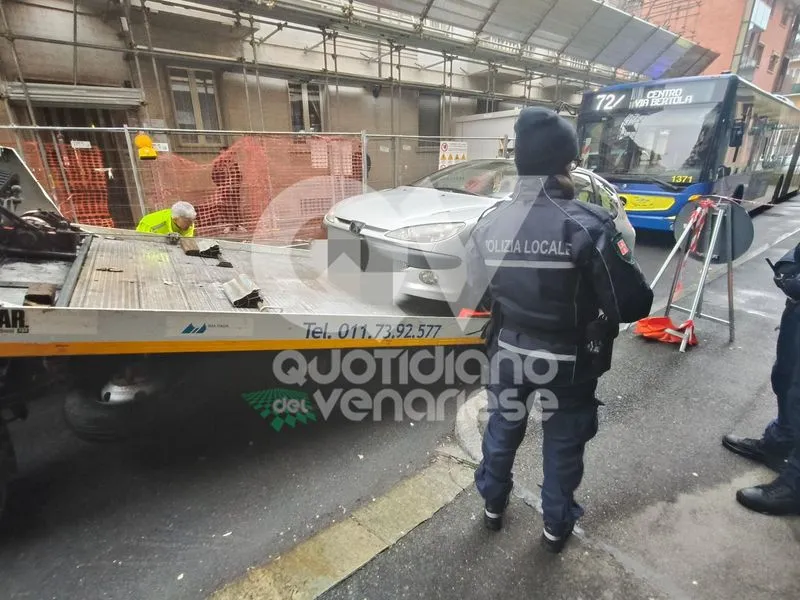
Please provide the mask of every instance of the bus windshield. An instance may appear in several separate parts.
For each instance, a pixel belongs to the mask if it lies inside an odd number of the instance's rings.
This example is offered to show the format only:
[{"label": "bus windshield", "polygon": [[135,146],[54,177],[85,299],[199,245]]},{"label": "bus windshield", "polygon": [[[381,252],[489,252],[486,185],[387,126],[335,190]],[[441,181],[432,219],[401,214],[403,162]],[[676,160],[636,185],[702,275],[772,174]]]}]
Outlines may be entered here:
[{"label": "bus windshield", "polygon": [[589,119],[584,122],[581,133],[583,149],[582,165],[607,179],[613,181],[646,181],[660,183],[668,187],[700,181],[709,151],[713,151],[712,140],[720,109],[721,103],[702,103],[686,106],[670,106],[662,108],[631,109],[599,115],[595,120]]}]

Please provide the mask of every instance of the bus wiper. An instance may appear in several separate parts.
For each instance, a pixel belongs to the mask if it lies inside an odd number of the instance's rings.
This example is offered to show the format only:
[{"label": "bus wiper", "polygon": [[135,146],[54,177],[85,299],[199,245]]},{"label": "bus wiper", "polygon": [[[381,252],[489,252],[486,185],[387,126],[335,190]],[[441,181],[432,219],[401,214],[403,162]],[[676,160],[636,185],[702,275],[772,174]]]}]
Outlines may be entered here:
[{"label": "bus wiper", "polygon": [[667,181],[651,175],[620,175],[613,173],[607,175],[601,174],[602,177],[611,181],[615,180],[625,182],[647,182],[654,183],[661,186],[663,188],[673,192],[677,192],[681,191],[681,188]]}]

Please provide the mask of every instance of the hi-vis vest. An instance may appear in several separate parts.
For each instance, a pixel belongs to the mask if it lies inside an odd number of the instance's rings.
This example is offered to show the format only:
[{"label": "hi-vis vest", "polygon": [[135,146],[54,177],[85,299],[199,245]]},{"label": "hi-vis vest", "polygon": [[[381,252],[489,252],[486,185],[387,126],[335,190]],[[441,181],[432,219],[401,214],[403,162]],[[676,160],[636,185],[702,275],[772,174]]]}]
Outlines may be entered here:
[{"label": "hi-vis vest", "polygon": [[175,225],[172,219],[172,213],[171,209],[165,209],[144,216],[139,223],[136,230],[140,232],[159,234],[179,233],[183,237],[194,237],[194,225],[191,225],[187,230],[183,231],[179,230]]}]

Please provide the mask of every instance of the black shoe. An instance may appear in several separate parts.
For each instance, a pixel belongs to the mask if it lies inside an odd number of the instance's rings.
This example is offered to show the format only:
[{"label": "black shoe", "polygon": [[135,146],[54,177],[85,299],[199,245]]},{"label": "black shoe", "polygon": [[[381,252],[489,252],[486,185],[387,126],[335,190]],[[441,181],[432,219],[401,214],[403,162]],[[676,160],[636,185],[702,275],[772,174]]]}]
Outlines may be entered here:
[{"label": "black shoe", "polygon": [[499,506],[494,506],[487,502],[485,505],[484,514],[484,523],[488,530],[497,531],[502,528],[503,515],[510,502],[511,491],[509,493],[503,505]]},{"label": "black shoe", "polygon": [[739,455],[763,464],[774,471],[779,473],[786,463],[787,455],[782,455],[768,449],[763,440],[744,438],[733,435],[726,435],[723,439],[722,443],[725,448]]},{"label": "black shoe", "polygon": [[749,509],[763,514],[779,516],[790,515],[800,515],[800,493],[796,492],[778,478],[771,483],[738,490],[736,497],[738,502]]},{"label": "black shoe", "polygon": [[554,535],[545,525],[541,540],[546,550],[556,554],[561,552],[573,532],[574,524],[570,524],[566,531],[559,536]]}]

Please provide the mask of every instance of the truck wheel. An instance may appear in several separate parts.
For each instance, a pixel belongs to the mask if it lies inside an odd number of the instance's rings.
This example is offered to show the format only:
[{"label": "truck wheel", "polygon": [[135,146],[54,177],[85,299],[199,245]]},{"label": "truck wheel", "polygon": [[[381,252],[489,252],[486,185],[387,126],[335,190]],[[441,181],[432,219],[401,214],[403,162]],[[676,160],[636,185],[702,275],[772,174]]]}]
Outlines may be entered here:
[{"label": "truck wheel", "polygon": [[133,401],[121,403],[101,402],[100,394],[81,389],[77,389],[67,393],[64,404],[64,416],[69,428],[82,440],[92,442],[110,442],[126,440],[146,430],[152,413],[152,396],[144,396]]},{"label": "truck wheel", "polygon": [[0,422],[0,516],[2,516],[7,497],[7,483],[16,470],[16,460],[14,451],[9,433],[5,423]]}]

